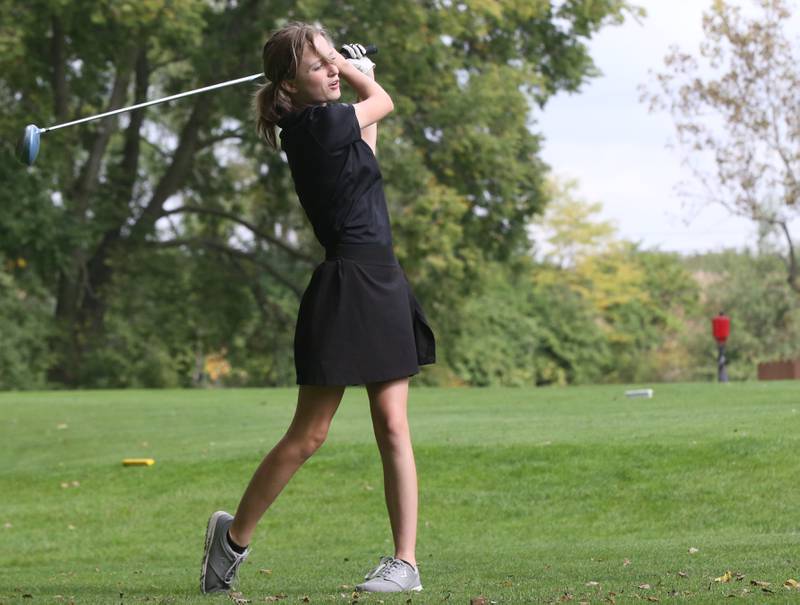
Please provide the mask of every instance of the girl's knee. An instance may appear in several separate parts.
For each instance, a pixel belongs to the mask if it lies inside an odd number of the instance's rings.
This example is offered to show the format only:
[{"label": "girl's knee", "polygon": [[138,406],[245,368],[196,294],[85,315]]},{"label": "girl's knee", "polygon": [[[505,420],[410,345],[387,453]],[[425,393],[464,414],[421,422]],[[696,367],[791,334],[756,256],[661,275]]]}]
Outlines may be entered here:
[{"label": "girl's knee", "polygon": [[327,437],[327,432],[323,433],[305,434],[295,434],[288,432],[284,437],[284,441],[287,448],[297,457],[304,461],[310,458],[323,444]]}]

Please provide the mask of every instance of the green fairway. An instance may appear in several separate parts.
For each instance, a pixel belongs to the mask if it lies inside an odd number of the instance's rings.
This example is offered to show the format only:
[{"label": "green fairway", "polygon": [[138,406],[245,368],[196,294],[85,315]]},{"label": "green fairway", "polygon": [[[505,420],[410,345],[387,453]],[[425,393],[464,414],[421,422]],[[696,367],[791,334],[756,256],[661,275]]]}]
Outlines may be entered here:
[{"label": "green fairway", "polygon": [[[661,602],[723,603],[730,594],[754,602],[800,602],[800,591],[784,588],[786,579],[800,580],[800,382],[718,385],[656,385],[653,400],[624,398],[625,385],[555,389],[411,389],[409,410],[420,488],[417,556],[424,592],[398,595],[361,594],[354,599],[363,603],[467,603],[476,595],[500,603]],[[283,434],[293,414],[297,389],[107,392],[0,393],[0,603],[229,603],[224,595],[204,596],[199,593],[199,571],[206,520],[215,509],[232,511],[261,458]],[[240,575],[240,591],[252,602],[302,603],[354,601],[352,589],[384,554],[393,554],[380,465],[364,388],[349,388],[324,446],[302,467],[261,522]],[[153,467],[122,467],[125,457],[153,457]],[[713,582],[728,570],[734,575],[729,583]],[[751,581],[769,582],[768,592]]]}]

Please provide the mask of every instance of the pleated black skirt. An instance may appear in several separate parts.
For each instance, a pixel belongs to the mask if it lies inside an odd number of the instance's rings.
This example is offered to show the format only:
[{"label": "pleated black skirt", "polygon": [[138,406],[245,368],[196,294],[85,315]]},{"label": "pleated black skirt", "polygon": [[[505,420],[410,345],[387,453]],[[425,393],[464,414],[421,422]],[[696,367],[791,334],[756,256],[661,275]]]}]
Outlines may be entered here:
[{"label": "pleated black skirt", "polygon": [[435,337],[402,269],[395,256],[392,247],[378,244],[339,244],[334,248],[326,250],[326,260],[316,267],[301,300],[294,338],[294,349],[297,385],[359,385],[411,376],[419,372],[419,366],[435,363]]}]

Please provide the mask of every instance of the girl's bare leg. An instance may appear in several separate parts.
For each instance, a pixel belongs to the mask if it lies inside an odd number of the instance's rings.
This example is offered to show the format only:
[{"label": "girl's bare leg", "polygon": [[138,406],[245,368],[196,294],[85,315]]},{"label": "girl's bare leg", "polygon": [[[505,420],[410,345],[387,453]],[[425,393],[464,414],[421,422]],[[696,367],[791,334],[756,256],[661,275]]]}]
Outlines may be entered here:
[{"label": "girl's bare leg", "polygon": [[366,385],[369,398],[373,427],[383,464],[385,496],[395,547],[395,557],[416,565],[415,553],[418,509],[418,491],[416,470],[407,415],[407,406],[409,378]]},{"label": "girl's bare leg", "polygon": [[312,456],[326,439],[331,422],[337,410],[345,390],[345,386],[322,386],[300,385],[295,415],[286,433],[266,456],[258,467],[241,499],[233,522],[229,530],[231,537],[236,544],[243,546],[249,545],[257,523],[302,464]]}]

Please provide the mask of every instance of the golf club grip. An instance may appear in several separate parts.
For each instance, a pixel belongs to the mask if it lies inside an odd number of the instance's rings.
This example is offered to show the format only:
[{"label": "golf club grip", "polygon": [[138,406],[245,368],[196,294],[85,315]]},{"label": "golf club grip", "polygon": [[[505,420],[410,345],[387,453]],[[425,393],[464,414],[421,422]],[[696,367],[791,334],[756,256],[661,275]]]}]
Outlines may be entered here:
[{"label": "golf club grip", "polygon": [[[376,45],[371,44],[369,45],[364,45],[366,55],[378,54],[378,49]],[[349,57],[349,53],[345,50],[343,46],[339,50],[340,54],[341,54],[347,58]]]}]

